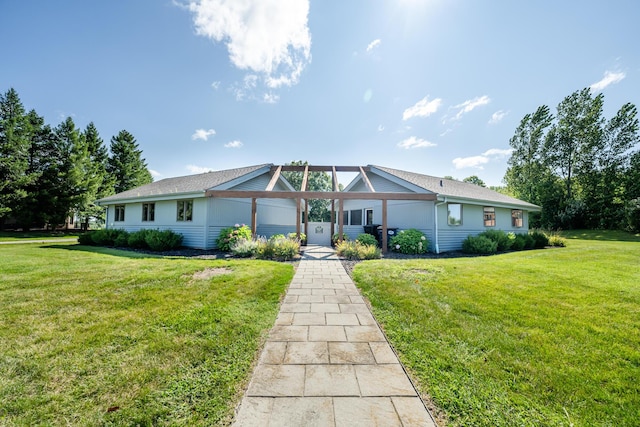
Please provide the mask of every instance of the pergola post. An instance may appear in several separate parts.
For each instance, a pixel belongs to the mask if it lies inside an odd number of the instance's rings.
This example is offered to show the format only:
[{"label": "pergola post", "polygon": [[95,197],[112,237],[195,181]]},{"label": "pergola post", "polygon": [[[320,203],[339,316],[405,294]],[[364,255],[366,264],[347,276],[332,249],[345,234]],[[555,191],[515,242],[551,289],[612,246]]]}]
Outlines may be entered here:
[{"label": "pergola post", "polygon": [[385,253],[387,252],[388,243],[387,222],[387,200],[383,198],[382,203],[382,243],[381,241],[382,248],[382,252]]},{"label": "pergola post", "polygon": [[332,238],[335,233],[335,201],[333,198],[331,201],[331,223],[330,230],[331,236]]},{"label": "pergola post", "polygon": [[256,198],[252,198],[251,217],[251,224],[252,236],[255,238],[257,234],[257,200]]},{"label": "pergola post", "polygon": [[296,198],[296,233],[299,237],[301,230],[300,224],[301,216],[301,208],[300,203],[301,205],[301,200],[300,198]]},{"label": "pergola post", "polygon": [[339,208],[338,225],[339,223],[338,230],[338,242],[342,242],[343,233],[344,219],[344,214],[343,216],[344,208],[344,200],[340,198],[339,203]]},{"label": "pergola post", "polygon": [[[309,200],[307,199],[305,199],[305,203],[304,222],[304,233],[308,238],[308,230],[309,214],[308,216],[309,210],[308,204]],[[300,238],[300,235],[298,235],[298,238]]]}]

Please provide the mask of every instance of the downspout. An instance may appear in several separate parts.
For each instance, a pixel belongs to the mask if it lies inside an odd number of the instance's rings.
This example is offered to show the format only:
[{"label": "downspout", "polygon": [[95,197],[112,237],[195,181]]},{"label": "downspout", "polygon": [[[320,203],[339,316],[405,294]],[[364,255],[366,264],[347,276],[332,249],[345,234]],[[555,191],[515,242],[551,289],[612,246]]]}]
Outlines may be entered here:
[{"label": "downspout", "polygon": [[439,246],[438,223],[438,207],[442,205],[447,203],[447,198],[445,197],[443,201],[434,205],[434,209],[435,229],[435,253],[438,254],[440,253]]}]

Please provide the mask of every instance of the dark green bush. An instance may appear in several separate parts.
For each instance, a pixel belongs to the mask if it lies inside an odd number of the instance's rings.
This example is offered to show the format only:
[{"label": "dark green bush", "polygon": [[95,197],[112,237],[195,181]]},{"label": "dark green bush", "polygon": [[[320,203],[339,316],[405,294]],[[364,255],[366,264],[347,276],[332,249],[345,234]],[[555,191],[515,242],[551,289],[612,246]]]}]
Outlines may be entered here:
[{"label": "dark green bush", "polygon": [[182,235],[176,233],[171,230],[148,230],[145,240],[149,248],[154,251],[164,251],[179,248],[182,242]]},{"label": "dark green bush", "polygon": [[144,249],[149,248],[146,241],[146,237],[151,230],[147,229],[142,229],[135,232],[130,233],[128,240],[128,246],[132,248],[140,249]]},{"label": "dark green bush", "polygon": [[531,235],[527,234],[524,235],[525,241],[525,248],[523,249],[534,249],[535,247],[535,240]]},{"label": "dark green bush", "polygon": [[362,233],[357,236],[356,241],[364,245],[370,245],[377,246],[378,244],[377,239],[373,235],[365,233]]},{"label": "dark green bush", "polygon": [[533,248],[539,249],[549,245],[549,243],[547,235],[541,231],[537,230],[530,230],[529,232],[529,236],[533,237],[534,243]]},{"label": "dark green bush", "polygon": [[473,254],[495,254],[497,250],[498,243],[482,235],[477,236],[468,236],[463,242],[462,248],[463,252]]},{"label": "dark green bush", "polygon": [[525,247],[527,243],[527,238],[526,240],[527,235],[523,234],[516,234],[514,239],[512,243],[512,250],[517,251],[521,251],[526,248]]},{"label": "dark green bush", "polygon": [[494,229],[490,229],[483,232],[478,235],[480,236],[484,236],[497,243],[497,251],[508,251],[512,247],[513,241],[505,231],[501,230]]},{"label": "dark green bush", "polygon": [[78,240],[79,244],[84,245],[91,245],[89,246],[95,245],[92,235],[95,231],[91,232],[86,232],[82,234],[79,235]]},{"label": "dark green bush", "polygon": [[392,250],[398,252],[406,254],[423,254],[427,252],[428,246],[428,241],[424,233],[416,229],[400,230],[396,235],[391,238],[389,243]]},{"label": "dark green bush", "polygon": [[92,238],[95,244],[99,246],[115,246],[116,239],[120,236],[128,236],[129,233],[127,231],[120,229],[102,229],[91,233]]},{"label": "dark green bush", "polygon": [[128,247],[128,241],[129,235],[124,233],[122,233],[117,236],[114,241],[114,246],[117,247]]}]

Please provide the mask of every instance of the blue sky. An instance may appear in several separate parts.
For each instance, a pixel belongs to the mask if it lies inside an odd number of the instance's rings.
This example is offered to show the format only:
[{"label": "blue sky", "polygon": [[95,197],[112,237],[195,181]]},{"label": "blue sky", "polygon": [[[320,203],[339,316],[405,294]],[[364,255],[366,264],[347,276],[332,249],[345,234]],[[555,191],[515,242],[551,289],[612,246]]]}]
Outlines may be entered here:
[{"label": "blue sky", "polygon": [[570,93],[588,86],[605,95],[605,115],[610,118],[625,102],[640,103],[640,2],[633,0],[588,1],[430,0],[235,0],[37,1],[0,0],[0,39],[4,40],[0,65],[0,92],[15,87],[27,109],[33,108],[54,126],[70,115],[81,129],[93,120],[106,144],[122,128],[134,134],[156,179],[262,163],[282,164],[297,159],[320,165],[381,165],[437,176],[450,175],[460,179],[476,174],[489,185],[500,185],[507,166],[509,140],[522,117],[544,103],[553,108]]}]

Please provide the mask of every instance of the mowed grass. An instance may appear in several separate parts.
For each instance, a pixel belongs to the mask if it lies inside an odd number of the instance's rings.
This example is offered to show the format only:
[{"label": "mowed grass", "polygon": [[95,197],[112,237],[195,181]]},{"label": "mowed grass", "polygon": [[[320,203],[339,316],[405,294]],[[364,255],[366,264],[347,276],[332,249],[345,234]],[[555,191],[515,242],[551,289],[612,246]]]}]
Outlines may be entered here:
[{"label": "mowed grass", "polygon": [[[277,315],[279,299],[293,276],[292,265],[262,261],[235,261],[162,258],[115,250],[68,245],[25,245],[0,246],[0,426],[73,425],[225,425],[230,421],[262,341]],[[217,268],[211,278],[198,278],[193,275],[208,268]]]},{"label": "mowed grass", "polygon": [[612,233],[576,232],[568,235],[567,247],[511,253],[487,257],[430,260],[383,260],[362,262],[353,270],[356,283],[371,302],[375,315],[421,390],[440,409],[439,418],[450,426],[638,426],[640,422],[640,238],[628,234]]},{"label": "mowed grass", "polygon": [[74,241],[77,239],[79,234],[77,232],[57,231],[43,231],[35,230],[27,232],[5,231],[0,231],[0,242],[4,242],[21,241],[33,239],[34,240],[65,239],[67,238]]}]

